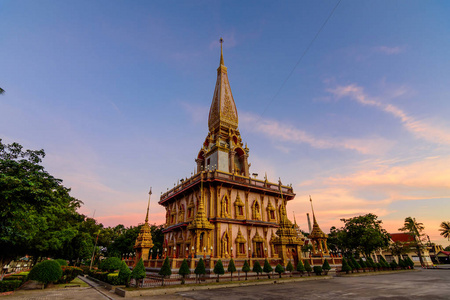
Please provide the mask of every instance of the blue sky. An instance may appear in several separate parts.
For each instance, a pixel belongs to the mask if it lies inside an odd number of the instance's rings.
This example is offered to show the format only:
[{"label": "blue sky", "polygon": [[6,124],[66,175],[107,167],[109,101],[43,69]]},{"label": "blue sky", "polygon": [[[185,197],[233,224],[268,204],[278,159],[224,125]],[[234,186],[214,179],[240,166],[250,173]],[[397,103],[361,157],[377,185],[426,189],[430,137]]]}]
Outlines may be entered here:
[{"label": "blue sky", "polygon": [[224,58],[239,116],[241,136],[250,149],[251,172],[258,173],[261,179],[266,171],[270,180],[293,184],[297,197],[288,206],[291,215],[294,210],[299,226],[307,230],[306,215],[309,210],[309,194],[313,197],[318,220],[323,230],[342,225],[340,219],[370,212],[377,214],[390,232],[396,232],[406,217],[411,216],[424,223],[427,233],[434,241],[447,245],[437,232],[440,222],[449,221],[450,197],[450,85],[450,3],[446,1],[342,1],[293,72],[288,76],[338,2],[332,1],[0,1],[0,86],[7,92],[0,96],[0,137],[7,143],[16,141],[30,149],[45,149],[47,155],[44,162],[47,169],[72,189],[72,194],[84,202],[81,212],[97,218],[106,225],[136,225],[144,219],[149,186],[153,187],[151,218],[157,224],[163,222],[164,212],[156,203],[160,194],[180,179],[189,177],[195,166],[194,160],[207,133],[207,117],[213,94],[220,51],[219,37],[224,37]]}]

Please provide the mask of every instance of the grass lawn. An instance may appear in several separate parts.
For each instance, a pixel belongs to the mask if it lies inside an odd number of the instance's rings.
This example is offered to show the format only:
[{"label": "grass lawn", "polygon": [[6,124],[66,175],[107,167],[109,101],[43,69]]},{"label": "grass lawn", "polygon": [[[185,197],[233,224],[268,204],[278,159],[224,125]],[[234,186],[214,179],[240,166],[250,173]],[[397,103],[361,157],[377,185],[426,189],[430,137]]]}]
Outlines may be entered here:
[{"label": "grass lawn", "polygon": [[74,280],[69,283],[57,284],[53,285],[52,288],[64,288],[72,286],[89,287],[89,285],[80,279],[79,278],[75,278]]}]

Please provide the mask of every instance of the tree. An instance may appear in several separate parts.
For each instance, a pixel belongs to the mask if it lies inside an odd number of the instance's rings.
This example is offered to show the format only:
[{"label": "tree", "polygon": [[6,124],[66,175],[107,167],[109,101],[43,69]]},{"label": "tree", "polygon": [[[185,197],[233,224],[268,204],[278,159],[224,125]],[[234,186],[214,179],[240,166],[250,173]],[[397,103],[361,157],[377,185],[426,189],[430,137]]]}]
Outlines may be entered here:
[{"label": "tree", "polygon": [[290,277],[292,277],[292,273],[294,269],[293,265],[292,265],[291,261],[289,261],[286,267],[286,270],[290,272]]},{"label": "tree", "polygon": [[131,274],[131,271],[124,261],[121,261],[121,265],[119,271],[119,275],[118,275],[120,283],[120,284],[124,284],[128,287]]},{"label": "tree", "polygon": [[359,262],[359,264],[363,270],[364,273],[365,271],[365,269],[367,266],[363,259],[361,258],[363,257],[360,257]]},{"label": "tree", "polygon": [[360,268],[361,270],[361,267],[354,257],[352,255],[351,259],[351,263],[355,270],[356,269],[358,273]]},{"label": "tree", "polygon": [[232,257],[228,265],[227,271],[231,273],[231,281],[233,280],[232,278],[233,272],[236,272],[236,269],[235,264],[233,259]]},{"label": "tree", "polygon": [[178,272],[178,274],[182,276],[182,284],[186,283],[185,282],[185,276],[190,274],[191,272],[190,270],[186,259],[184,259]]},{"label": "tree", "polygon": [[[166,257],[160,270],[158,274],[162,276],[162,285],[164,285],[164,278],[170,276],[172,273],[170,265],[169,257]],[[141,259],[142,261],[142,258]]]},{"label": "tree", "polygon": [[269,279],[270,277],[270,272],[274,271],[273,270],[273,269],[270,265],[267,259],[265,259],[263,270],[266,274],[267,273]]},{"label": "tree", "polygon": [[195,272],[197,278],[200,276],[198,275],[202,275],[206,274],[206,271],[204,262],[202,258],[200,258],[199,262],[198,262],[196,267],[194,271],[194,274]]},{"label": "tree", "polygon": [[344,223],[344,227],[338,230],[336,234],[341,250],[349,256],[354,252],[357,254],[362,253],[367,256],[371,253],[378,249],[385,248],[389,245],[390,237],[386,230],[381,227],[382,222],[375,214],[367,214],[365,215],[359,216],[347,219],[341,219]]},{"label": "tree", "polygon": [[131,278],[135,279],[136,281],[136,287],[140,286],[139,285],[139,282],[146,277],[146,273],[142,258],[141,257],[137,264],[133,269],[131,273]]},{"label": "tree", "polygon": [[407,253],[409,250],[407,246],[403,243],[398,241],[397,242],[391,243],[389,247],[390,252],[391,250],[392,255],[397,256],[398,259],[400,259],[402,255]]},{"label": "tree", "polygon": [[277,264],[277,266],[275,268],[275,272],[279,274],[279,278],[281,278],[281,274],[284,272],[284,268],[281,264]]},{"label": "tree", "polygon": [[312,268],[311,265],[310,265],[308,260],[305,260],[304,266],[306,271],[308,274],[309,277],[311,273],[312,272]]},{"label": "tree", "polygon": [[296,270],[299,272],[300,272],[301,276],[303,275],[303,274],[306,270],[303,263],[301,259],[298,262]]},{"label": "tree", "polygon": [[441,231],[440,235],[441,235],[449,240],[450,240],[450,222],[446,221],[448,222],[442,222],[440,225],[441,228],[438,230]]},{"label": "tree", "polygon": [[110,257],[106,259],[102,261],[102,262],[100,265],[100,269],[104,271],[113,272],[116,270],[120,269],[122,263],[121,259],[120,259],[116,257]]},{"label": "tree", "polygon": [[251,271],[250,268],[250,267],[247,260],[245,260],[244,263],[243,268],[242,266],[242,271],[245,272],[246,275],[245,280],[247,280],[247,273]]},{"label": "tree", "polygon": [[323,271],[324,269],[325,275],[327,275],[328,271],[332,269],[331,268],[327,259],[325,259],[323,264],[322,267]]},{"label": "tree", "polygon": [[342,271],[345,271],[347,275],[348,273],[349,275],[349,271],[353,270],[352,269],[349,265],[347,261],[347,259],[343,258],[342,259]]},{"label": "tree", "polygon": [[263,272],[261,271],[263,271],[259,262],[258,261],[254,261],[256,262],[254,263],[252,271],[257,273],[257,278],[259,281],[259,274]]},{"label": "tree", "polygon": [[62,185],[62,180],[56,178],[51,175],[40,165],[45,155],[44,150],[23,150],[22,146],[17,143],[6,145],[2,143],[0,138],[0,268],[3,272],[4,266],[17,256],[26,254],[32,255],[35,262],[41,256],[51,256],[62,257],[61,252],[65,245],[71,242],[78,232],[77,227],[79,215],[76,211],[80,206],[82,202],[70,196],[70,190]]},{"label": "tree", "polygon": [[62,270],[60,265],[57,261],[53,260],[46,260],[36,264],[30,272],[28,278],[43,283],[43,289],[51,282],[57,281],[63,275]]},{"label": "tree", "polygon": [[214,272],[216,275],[217,273],[217,277],[216,281],[219,282],[219,276],[224,274],[225,272],[221,259],[219,259],[216,263],[214,267],[213,273]]},{"label": "tree", "polygon": [[445,246],[444,251],[450,251],[450,245],[446,247]]},{"label": "tree", "polygon": [[5,92],[4,89],[0,88],[0,94],[3,94]]},{"label": "tree", "polygon": [[414,238],[414,242],[411,246],[415,248],[416,248],[416,252],[418,255],[420,262],[420,263],[423,267],[424,264],[422,256],[422,248],[424,247],[422,241],[424,235],[422,232],[424,229],[423,223],[417,222],[417,220],[416,219],[411,217],[407,217],[404,222],[404,226],[401,228],[399,228],[399,231],[404,231],[410,234]]}]

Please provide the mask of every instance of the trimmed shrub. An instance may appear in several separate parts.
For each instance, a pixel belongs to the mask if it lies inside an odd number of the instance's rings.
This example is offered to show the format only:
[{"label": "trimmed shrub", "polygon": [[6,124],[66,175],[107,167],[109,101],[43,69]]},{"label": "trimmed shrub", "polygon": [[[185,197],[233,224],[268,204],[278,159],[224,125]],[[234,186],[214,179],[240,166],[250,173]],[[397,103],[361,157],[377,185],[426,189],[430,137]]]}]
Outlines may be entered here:
[{"label": "trimmed shrub", "polygon": [[351,269],[351,270],[353,274],[353,270],[357,269],[356,268],[353,264],[351,260],[352,259],[346,258],[347,262]]},{"label": "trimmed shrub", "polygon": [[247,280],[247,273],[251,271],[250,268],[250,267],[247,260],[245,260],[244,263],[243,268],[242,266],[242,271],[245,272],[246,275],[245,280]]},{"label": "trimmed shrub", "polygon": [[119,285],[121,284],[119,276],[119,273],[109,273],[107,276],[107,283],[111,284],[112,285]]},{"label": "trimmed shrub", "polygon": [[306,270],[302,261],[303,260],[299,260],[299,262],[298,262],[296,270],[299,272],[300,272],[300,273],[302,277],[303,274]]},{"label": "trimmed shrub", "polygon": [[359,264],[361,267],[363,269],[367,267],[366,263],[364,262],[362,258],[359,259]]},{"label": "trimmed shrub", "polygon": [[279,274],[279,278],[281,278],[281,274],[284,272],[284,268],[281,264],[277,264],[277,266],[275,268],[275,272]]},{"label": "trimmed shrub", "polygon": [[393,270],[397,269],[398,267],[398,265],[394,259],[390,264],[390,266],[392,269]]},{"label": "trimmed shrub", "polygon": [[20,283],[23,283],[28,280],[27,279],[28,275],[14,274],[7,277],[5,277],[4,276],[3,281],[13,281],[18,280],[22,282]]},{"label": "trimmed shrub", "polygon": [[345,274],[350,274],[348,273],[352,270],[347,261],[344,257],[342,260],[342,271],[344,271],[347,273]]},{"label": "trimmed shrub", "polygon": [[406,265],[403,259],[401,258],[399,258],[399,262],[398,265],[403,269],[407,268],[406,267]]},{"label": "trimmed shrub", "polygon": [[213,272],[218,275],[217,276],[216,282],[219,282],[219,276],[224,274],[225,272],[221,259],[219,259],[215,265],[214,268]]},{"label": "trimmed shrub", "polygon": [[206,271],[204,262],[202,258],[200,258],[199,262],[198,262],[196,267],[194,271],[194,272],[197,276],[198,278],[200,274],[201,275],[207,274],[206,273]]},{"label": "trimmed shrub", "polygon": [[228,265],[227,271],[231,273],[231,282],[233,279],[233,275],[232,277],[233,272],[236,272],[236,269],[235,264],[233,259],[231,257],[231,259]]},{"label": "trimmed shrub", "polygon": [[316,276],[321,276],[322,274],[322,267],[320,266],[315,266],[314,265],[313,270]]},{"label": "trimmed shrub", "polygon": [[36,264],[30,272],[28,276],[30,280],[35,280],[44,284],[43,288],[48,285],[48,283],[56,281],[61,278],[63,272],[59,263],[53,260],[46,260]]},{"label": "trimmed shrub", "polygon": [[13,291],[20,287],[22,283],[22,281],[20,280],[4,280],[6,279],[5,277],[3,281],[0,281],[0,292],[6,292]]},{"label": "trimmed shrub", "polygon": [[354,257],[352,255],[351,259],[351,263],[355,270],[356,269],[358,271],[360,271],[358,270],[362,268],[361,267]]},{"label": "trimmed shrub", "polygon": [[70,266],[61,266],[62,271],[63,275],[62,276],[58,281],[58,283],[68,283],[75,279],[77,276],[83,274],[83,270],[81,268]]},{"label": "trimmed shrub", "polygon": [[120,284],[123,284],[127,286],[127,287],[129,286],[129,282],[131,275],[131,271],[125,262],[126,261],[122,261],[121,267],[120,267],[118,276]]},{"label": "trimmed shrub", "polygon": [[266,274],[267,273],[269,279],[270,277],[270,272],[274,271],[273,270],[273,269],[270,265],[267,259],[265,259],[263,270]]},{"label": "trimmed shrub", "polygon": [[289,261],[286,267],[286,269],[289,273],[290,271],[290,277],[292,277],[292,273],[294,269],[293,265],[292,265],[291,261]]},{"label": "trimmed shrub", "polygon": [[252,271],[257,273],[257,277],[259,280],[259,274],[263,272],[261,271],[263,271],[261,266],[259,262],[258,261],[254,261],[256,262],[254,263]]},{"label": "trimmed shrub", "polygon": [[56,263],[57,262],[62,266],[68,266],[68,264],[66,260],[62,259],[55,259]]},{"label": "trimmed shrub", "polygon": [[109,257],[101,262],[100,267],[101,270],[110,272],[110,273],[120,269],[122,263],[121,259],[120,259],[116,257]]},{"label": "trimmed shrub", "polygon": [[309,277],[311,272],[312,272],[312,268],[308,261],[309,260],[305,260],[305,264],[304,265],[305,269],[308,274]]},{"label": "trimmed shrub", "polygon": [[85,265],[79,267],[83,270],[83,273],[87,275],[88,273],[89,275],[89,270],[90,272],[89,267],[90,266],[83,266]]},{"label": "trimmed shrub", "polygon": [[[141,258],[133,269],[131,273],[131,278],[135,279],[136,281],[136,286],[138,286],[138,283],[143,279],[146,277],[146,273],[142,258]],[[120,266],[119,267],[120,269]],[[169,269],[170,271],[170,268]],[[171,271],[170,272],[171,274]]]},{"label": "trimmed shrub", "polygon": [[182,282],[180,283],[184,284],[185,282],[185,276],[190,274],[191,272],[190,270],[186,259],[184,259],[179,269],[178,274],[182,276]]},{"label": "trimmed shrub", "polygon": [[169,257],[166,257],[161,268],[159,272],[159,276],[160,275],[164,277],[167,277],[171,275],[172,273],[170,263]]},{"label": "trimmed shrub", "polygon": [[414,263],[410,257],[408,256],[406,259],[409,267],[412,269],[414,269]]},{"label": "trimmed shrub", "polygon": [[328,272],[331,268],[327,259],[325,259],[323,264],[322,267],[322,268],[325,273],[326,276]]}]

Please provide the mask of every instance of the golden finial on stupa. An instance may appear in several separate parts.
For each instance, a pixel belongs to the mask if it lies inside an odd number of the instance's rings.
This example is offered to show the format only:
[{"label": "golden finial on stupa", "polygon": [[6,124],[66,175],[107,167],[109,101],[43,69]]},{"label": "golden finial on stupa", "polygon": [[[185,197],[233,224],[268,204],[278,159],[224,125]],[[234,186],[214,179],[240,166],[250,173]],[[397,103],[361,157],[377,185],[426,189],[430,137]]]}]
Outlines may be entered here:
[{"label": "golden finial on stupa", "polygon": [[152,189],[150,186],[149,197],[147,211],[145,222],[148,223],[149,208],[151,195],[152,193]]},{"label": "golden finial on stupa", "polygon": [[222,37],[220,38],[221,50],[220,65],[224,65],[223,52],[223,46],[222,48],[223,43],[223,39]]}]

